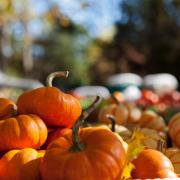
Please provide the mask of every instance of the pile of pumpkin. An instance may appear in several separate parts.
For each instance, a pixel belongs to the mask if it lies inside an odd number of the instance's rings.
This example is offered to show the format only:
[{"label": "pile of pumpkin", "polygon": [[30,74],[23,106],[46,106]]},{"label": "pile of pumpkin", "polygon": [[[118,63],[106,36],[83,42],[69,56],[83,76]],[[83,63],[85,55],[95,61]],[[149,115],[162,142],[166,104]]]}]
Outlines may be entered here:
[{"label": "pile of pumpkin", "polygon": [[[75,97],[64,93],[58,89],[52,86],[52,80],[56,77],[68,77],[68,72],[56,72],[49,75],[47,79],[48,86],[28,91],[21,94],[18,98],[16,104],[10,100],[3,98],[0,99],[0,151],[1,155],[0,164],[0,180],[86,180],[116,180],[128,178],[178,178],[179,170],[179,161],[175,162],[180,156],[180,149],[164,149],[160,140],[166,140],[166,134],[167,128],[161,117],[154,113],[145,111],[141,112],[137,107],[118,103],[110,103],[99,110],[99,120],[102,124],[94,123],[87,123],[86,120],[89,115],[97,106],[102,98],[96,97],[91,106],[87,110],[82,110],[80,103]],[[169,126],[169,133],[176,146],[180,148],[180,127],[180,114],[178,114],[171,119]],[[165,154],[155,149],[160,147]],[[153,137],[148,139],[150,133]],[[112,122],[110,126],[108,122]],[[146,126],[146,129],[141,128]]]},{"label": "pile of pumpkin", "polygon": [[[141,140],[137,146],[143,146],[143,149],[150,151],[154,150],[162,153],[167,157],[168,157],[172,164],[174,169],[174,172],[178,175],[180,175],[180,116],[180,112],[175,114],[167,123],[159,114],[154,111],[146,109],[142,109],[135,104],[121,101],[121,95],[119,92],[115,92],[107,99],[105,104],[98,111],[98,123],[95,123],[96,126],[104,126],[104,124],[120,135],[125,142],[131,147],[133,137],[136,132],[136,141]],[[161,176],[153,173],[154,169],[158,167],[158,164],[161,157],[156,156],[154,157],[149,154],[149,162],[153,161],[151,165],[147,160],[138,160],[141,158],[143,152],[139,154],[139,152],[134,155],[131,148],[130,157],[132,154],[134,160],[132,162],[135,164],[134,169],[131,174],[133,178],[166,178],[164,177],[171,178],[168,174]],[[140,150],[135,146],[133,146],[134,151]],[[137,131],[141,133],[137,137]],[[144,138],[140,140],[140,138],[143,134]],[[146,175],[145,169],[149,172]],[[157,166],[153,167],[154,166],[154,162]],[[111,118],[108,118],[110,114]],[[136,155],[138,157],[136,160]],[[138,167],[140,172],[138,172]]]}]

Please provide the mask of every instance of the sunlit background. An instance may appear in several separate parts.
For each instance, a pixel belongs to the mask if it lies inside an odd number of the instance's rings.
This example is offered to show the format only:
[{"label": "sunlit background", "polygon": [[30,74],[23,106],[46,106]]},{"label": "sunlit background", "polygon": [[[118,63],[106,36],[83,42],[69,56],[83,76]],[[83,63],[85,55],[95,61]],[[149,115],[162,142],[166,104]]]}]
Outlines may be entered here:
[{"label": "sunlit background", "polygon": [[51,72],[59,70],[70,70],[70,75],[68,81],[63,81],[64,86],[68,89],[83,85],[105,85],[108,77],[114,74],[127,72],[136,73],[142,76],[153,73],[163,73],[161,72],[171,73],[180,80],[180,1],[176,0],[102,0],[94,0],[0,0],[0,72],[14,77],[35,79],[44,84],[46,76]]}]

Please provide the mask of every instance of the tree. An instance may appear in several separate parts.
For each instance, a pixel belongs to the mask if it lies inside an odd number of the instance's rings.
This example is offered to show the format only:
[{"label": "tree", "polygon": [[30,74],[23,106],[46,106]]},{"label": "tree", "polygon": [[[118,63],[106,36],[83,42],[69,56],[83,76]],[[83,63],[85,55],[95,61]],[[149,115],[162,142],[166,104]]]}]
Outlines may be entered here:
[{"label": "tree", "polygon": [[112,42],[103,45],[103,51],[101,61],[109,61],[109,63],[113,63],[114,73],[123,72],[132,72],[137,73],[143,75],[149,73],[154,73],[167,72],[171,73],[180,79],[180,75],[178,67],[180,67],[180,48],[179,44],[180,40],[180,23],[179,19],[180,5],[180,1],[174,0],[170,1],[166,0],[127,0],[129,1],[124,0],[120,5],[120,8],[122,12],[122,17],[116,24],[117,32]]},{"label": "tree", "polygon": [[[45,17],[46,21],[50,24],[50,29],[46,36],[42,38],[36,39],[35,44],[43,48],[44,52],[42,56],[38,58],[41,61],[36,61],[37,65],[37,69],[41,69],[41,71],[36,70],[36,72],[40,72],[45,78],[48,73],[53,71],[64,70],[70,70],[70,76],[68,80],[68,86],[73,87],[78,85],[89,84],[90,82],[88,71],[89,64],[86,60],[86,53],[89,41],[89,37],[86,30],[82,26],[78,25],[73,22],[67,17],[60,12],[57,6],[52,6],[54,7],[50,8]],[[42,79],[43,81],[46,79]]]}]

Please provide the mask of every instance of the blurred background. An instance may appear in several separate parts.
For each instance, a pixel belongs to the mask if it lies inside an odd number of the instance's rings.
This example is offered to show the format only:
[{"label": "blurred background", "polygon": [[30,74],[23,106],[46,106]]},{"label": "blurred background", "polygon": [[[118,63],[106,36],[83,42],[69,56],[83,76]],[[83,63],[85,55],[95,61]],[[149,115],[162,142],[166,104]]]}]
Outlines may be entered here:
[{"label": "blurred background", "polygon": [[68,81],[62,81],[63,87],[70,89],[78,86],[87,85],[105,85],[108,78],[113,74],[130,72],[135,73],[143,77],[144,75],[158,73],[171,73],[180,81],[180,0],[174,0],[99,0],[101,1],[93,0],[0,0],[0,78],[3,79],[4,74],[13,77],[35,79],[44,84],[47,75],[51,72],[59,70],[70,70],[70,75]]}]

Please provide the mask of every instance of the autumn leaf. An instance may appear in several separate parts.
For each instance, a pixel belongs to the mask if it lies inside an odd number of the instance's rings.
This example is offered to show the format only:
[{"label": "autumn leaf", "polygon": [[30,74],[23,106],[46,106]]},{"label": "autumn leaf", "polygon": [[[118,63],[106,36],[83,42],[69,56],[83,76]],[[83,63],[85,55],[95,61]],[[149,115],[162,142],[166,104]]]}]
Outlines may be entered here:
[{"label": "autumn leaf", "polygon": [[135,159],[141,152],[145,147],[143,144],[143,142],[146,138],[145,134],[139,130],[135,130],[132,135],[131,139],[128,145],[127,155],[126,157],[126,161],[123,171],[121,175],[121,179],[127,179],[131,178],[131,173],[134,167],[135,166],[131,163],[133,159]]},{"label": "autumn leaf", "polygon": [[128,163],[127,163],[123,170],[122,174],[121,175],[121,179],[126,179],[131,178],[131,173],[134,168],[134,165],[130,162]]}]

